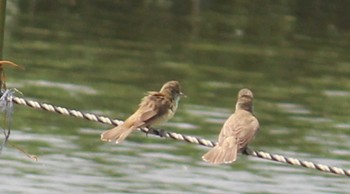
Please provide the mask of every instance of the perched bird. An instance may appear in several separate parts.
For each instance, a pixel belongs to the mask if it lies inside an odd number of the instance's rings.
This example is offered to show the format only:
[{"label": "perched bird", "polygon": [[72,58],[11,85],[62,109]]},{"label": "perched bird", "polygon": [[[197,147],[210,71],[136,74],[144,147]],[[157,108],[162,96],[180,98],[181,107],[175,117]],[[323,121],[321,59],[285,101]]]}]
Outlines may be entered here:
[{"label": "perched bird", "polygon": [[259,129],[259,123],[255,116],[253,115],[252,110],[253,93],[248,89],[243,89],[238,92],[238,97],[234,113],[227,119],[222,128],[218,138],[218,144],[201,157],[203,160],[213,164],[231,163],[235,161],[237,157],[237,153],[246,149],[248,143],[253,140],[255,134]]},{"label": "perched bird", "polygon": [[142,99],[136,112],[129,117],[125,121],[122,125],[118,126],[106,131],[101,134],[101,141],[115,141],[115,143],[121,143],[130,133],[138,128],[147,127],[154,124],[158,124],[164,122],[173,117],[177,108],[180,98],[183,94],[181,91],[180,85],[178,81],[169,81],[163,85],[159,92],[152,91],[147,93],[149,94]]}]

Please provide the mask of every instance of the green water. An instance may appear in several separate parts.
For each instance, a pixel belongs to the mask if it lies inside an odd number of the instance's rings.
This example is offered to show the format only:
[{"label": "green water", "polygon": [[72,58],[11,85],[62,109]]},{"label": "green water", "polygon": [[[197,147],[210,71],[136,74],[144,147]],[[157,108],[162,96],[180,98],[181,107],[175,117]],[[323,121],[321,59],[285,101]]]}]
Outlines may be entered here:
[{"label": "green water", "polygon": [[[168,80],[179,80],[187,97],[181,100],[179,108],[174,118],[160,127],[167,130],[215,140],[223,123],[233,110],[237,93],[243,87],[249,88],[255,93],[254,109],[262,127],[251,147],[256,149],[338,167],[350,169],[349,135],[350,95],[350,15],[346,8],[350,6],[349,1],[219,1],[151,1],[116,1],[108,0],[94,1],[62,0],[58,1],[30,0],[8,0],[4,58],[25,66],[25,70],[6,69],[8,87],[19,89],[26,98],[120,119],[124,119],[135,110],[146,91],[157,90]],[[348,178],[244,156],[232,165],[212,166],[200,160],[207,148],[187,143],[147,136],[137,131],[120,146],[99,141],[99,134],[109,126],[15,105],[13,120],[12,142],[39,157],[39,162],[33,162],[11,147],[4,148],[0,162],[2,171],[0,189],[1,193],[247,193],[349,193]]]}]

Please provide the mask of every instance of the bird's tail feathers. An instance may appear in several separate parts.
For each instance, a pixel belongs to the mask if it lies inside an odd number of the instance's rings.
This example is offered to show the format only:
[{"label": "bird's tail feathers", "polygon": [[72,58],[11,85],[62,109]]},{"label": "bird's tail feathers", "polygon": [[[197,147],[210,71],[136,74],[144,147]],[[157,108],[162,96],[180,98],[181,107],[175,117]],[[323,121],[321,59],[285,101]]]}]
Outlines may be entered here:
[{"label": "bird's tail feathers", "polygon": [[225,164],[231,163],[235,161],[237,157],[237,146],[233,146],[227,147],[225,143],[223,146],[217,145],[202,156],[202,159],[207,162],[214,164],[218,164],[227,163]]},{"label": "bird's tail feathers", "polygon": [[128,135],[135,129],[137,128],[133,127],[129,127],[122,124],[122,125],[116,127],[106,131],[101,134],[101,139],[102,141],[106,141],[110,142],[115,141],[116,144],[123,142]]}]

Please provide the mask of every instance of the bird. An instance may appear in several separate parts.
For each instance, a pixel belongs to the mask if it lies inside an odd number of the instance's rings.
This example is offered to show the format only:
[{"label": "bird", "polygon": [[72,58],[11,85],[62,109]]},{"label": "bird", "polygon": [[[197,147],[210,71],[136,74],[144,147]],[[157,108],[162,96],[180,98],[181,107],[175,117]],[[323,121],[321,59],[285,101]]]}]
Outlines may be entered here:
[{"label": "bird", "polygon": [[184,95],[181,89],[180,83],[177,81],[167,81],[162,87],[159,92],[151,91],[144,97],[142,99],[137,110],[129,117],[126,119],[124,123],[118,126],[106,131],[101,134],[101,140],[110,142],[115,141],[116,144],[123,142],[130,133],[138,128],[149,127],[154,124],[159,124],[168,120],[173,117],[177,109],[179,100]]},{"label": "bird", "polygon": [[259,124],[258,119],[254,116],[253,111],[253,93],[248,89],[244,88],[239,91],[238,96],[237,102],[235,106],[235,111],[225,122],[218,137],[218,141],[217,145],[202,156],[203,160],[212,164],[227,164],[236,161],[237,157],[237,153],[241,152],[246,150],[248,144],[253,140],[255,135],[259,129]]}]

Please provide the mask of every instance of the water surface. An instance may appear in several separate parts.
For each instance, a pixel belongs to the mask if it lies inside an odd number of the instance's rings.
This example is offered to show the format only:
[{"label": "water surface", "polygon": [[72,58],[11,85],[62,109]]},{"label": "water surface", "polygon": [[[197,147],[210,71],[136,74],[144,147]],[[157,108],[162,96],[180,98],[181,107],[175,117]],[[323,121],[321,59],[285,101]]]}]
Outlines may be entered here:
[{"label": "water surface", "polygon": [[[8,8],[4,54],[5,58],[25,66],[25,71],[7,69],[7,84],[20,90],[26,98],[93,113],[124,119],[135,110],[140,99],[146,91],[159,89],[163,83],[169,80],[180,80],[187,98],[182,100],[175,118],[160,127],[168,130],[215,140],[223,123],[233,110],[237,92],[244,87],[250,88],[255,94],[254,109],[261,125],[261,130],[251,147],[255,149],[339,167],[349,169],[350,101],[349,15],[345,7],[349,7],[348,1],[334,1],[330,2],[308,1],[253,2],[239,1],[214,2],[209,0],[203,1],[75,1],[8,1]],[[2,153],[0,163],[2,171],[0,189],[4,193],[217,193],[349,193],[348,178],[244,156],[232,165],[212,166],[202,161],[201,157],[209,148],[145,135],[136,131],[127,141],[120,145],[104,143],[99,140],[99,134],[109,126],[32,109],[15,104],[11,142],[38,156],[40,161],[34,162],[9,146]]]}]

